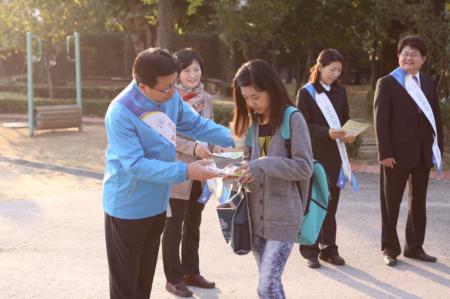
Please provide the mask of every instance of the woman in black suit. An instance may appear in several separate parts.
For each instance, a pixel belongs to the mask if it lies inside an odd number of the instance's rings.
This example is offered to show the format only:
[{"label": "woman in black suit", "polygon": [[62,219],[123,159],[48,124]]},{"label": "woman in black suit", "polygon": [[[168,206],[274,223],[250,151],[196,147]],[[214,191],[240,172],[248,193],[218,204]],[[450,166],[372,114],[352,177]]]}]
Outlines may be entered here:
[{"label": "woman in black suit", "polygon": [[[306,85],[299,90],[297,97],[298,103],[298,107],[301,111],[308,125],[311,137],[314,158],[320,162],[324,167],[328,176],[331,197],[329,203],[327,213],[318,239],[315,245],[300,245],[300,251],[305,260],[306,264],[311,268],[319,268],[320,264],[318,258],[335,265],[344,265],[345,261],[339,255],[336,243],[336,219],[335,217],[339,199],[340,189],[337,185],[338,178],[342,163],[338,148],[336,141],[337,138],[342,138],[346,143],[350,143],[354,141],[354,136],[346,136],[343,130],[331,128],[321,110],[317,104],[315,98],[310,92],[311,86],[307,90]],[[341,73],[342,69],[343,57],[336,49],[326,49],[319,54],[316,64],[311,68],[309,81],[317,94],[325,93],[328,97],[342,125],[349,119],[349,110],[346,91],[345,87],[337,84],[337,79]]]}]

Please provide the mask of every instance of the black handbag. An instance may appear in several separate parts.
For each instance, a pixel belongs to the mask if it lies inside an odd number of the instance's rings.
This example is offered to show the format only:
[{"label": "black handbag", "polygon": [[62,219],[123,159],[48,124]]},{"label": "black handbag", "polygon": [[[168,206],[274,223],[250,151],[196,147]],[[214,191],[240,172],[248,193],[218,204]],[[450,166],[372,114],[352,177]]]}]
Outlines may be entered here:
[{"label": "black handbag", "polygon": [[233,252],[239,255],[244,255],[251,251],[251,225],[248,204],[248,193],[245,188],[239,187],[237,193],[231,195],[230,199],[225,203],[217,206],[217,211],[222,232],[223,235],[227,244],[232,248]]}]

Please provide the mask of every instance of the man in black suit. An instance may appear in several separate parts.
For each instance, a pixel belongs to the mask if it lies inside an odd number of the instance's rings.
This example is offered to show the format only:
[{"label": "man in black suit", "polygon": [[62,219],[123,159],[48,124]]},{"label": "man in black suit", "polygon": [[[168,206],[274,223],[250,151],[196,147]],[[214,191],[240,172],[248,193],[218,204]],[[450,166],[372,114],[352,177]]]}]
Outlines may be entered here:
[{"label": "man in black suit", "polygon": [[[382,249],[385,263],[390,266],[395,266],[397,256],[402,252],[396,229],[400,206],[406,183],[408,182],[409,196],[409,207],[406,228],[406,236],[404,252],[405,257],[421,260],[427,262],[436,262],[436,258],[427,254],[422,247],[424,241],[426,222],[426,196],[430,171],[433,166],[434,160],[432,149],[434,138],[438,138],[439,151],[443,152],[443,145],[442,126],[435,82],[429,77],[419,72],[426,59],[427,49],[425,41],[417,36],[408,36],[400,40],[397,50],[400,67],[390,74],[378,80],[374,100],[374,117],[378,150],[378,158],[381,164],[380,175],[380,197],[382,220]],[[401,83],[401,77],[414,79],[425,95],[431,107],[437,133],[435,137],[432,124]]]}]

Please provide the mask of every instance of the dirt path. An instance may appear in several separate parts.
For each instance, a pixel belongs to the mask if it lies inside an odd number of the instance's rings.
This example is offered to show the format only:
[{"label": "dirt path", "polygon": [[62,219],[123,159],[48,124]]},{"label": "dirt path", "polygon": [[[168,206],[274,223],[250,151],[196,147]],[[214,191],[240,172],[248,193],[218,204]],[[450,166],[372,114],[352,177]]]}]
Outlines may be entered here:
[{"label": "dirt path", "polygon": [[69,129],[56,131],[38,131],[36,135],[32,138],[28,137],[28,128],[12,129],[0,126],[0,155],[5,157],[35,161],[57,165],[79,168],[96,171],[103,172],[104,168],[104,152],[107,144],[103,125],[84,125],[83,131]]}]

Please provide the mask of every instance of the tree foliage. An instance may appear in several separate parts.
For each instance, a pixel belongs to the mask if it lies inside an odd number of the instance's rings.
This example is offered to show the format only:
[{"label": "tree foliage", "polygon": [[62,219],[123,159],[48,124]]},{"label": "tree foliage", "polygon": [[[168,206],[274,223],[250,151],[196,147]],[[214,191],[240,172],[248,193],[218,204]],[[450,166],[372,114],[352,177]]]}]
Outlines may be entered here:
[{"label": "tree foliage", "polygon": [[371,68],[373,82],[396,65],[396,44],[401,37],[407,34],[416,33],[426,38],[431,48],[426,66],[428,71],[439,75],[441,90],[448,95],[450,46],[449,39],[449,5],[443,0],[262,0],[108,0],[103,1],[87,0],[9,0],[0,2],[0,55],[25,48],[25,32],[31,31],[40,36],[55,52],[62,51],[65,36],[75,31],[82,33],[102,30],[123,31],[128,32],[135,52],[154,45],[171,48],[173,37],[191,32],[205,32],[219,35],[235,61],[260,57],[270,60],[275,66],[280,62],[296,65],[297,81],[301,80],[302,74],[308,70],[314,58],[321,49],[331,47],[339,49],[346,57],[346,65],[364,65]]},{"label": "tree foliage", "polygon": [[0,3],[0,18],[2,25],[0,28],[0,51],[4,52],[11,50],[24,49],[26,32],[32,32],[43,40],[51,44],[54,49],[61,50],[64,46],[64,40],[66,36],[76,31],[81,33],[104,28],[104,21],[102,14],[103,8],[100,1],[90,0],[63,1],[33,0],[21,1],[15,0]]}]

